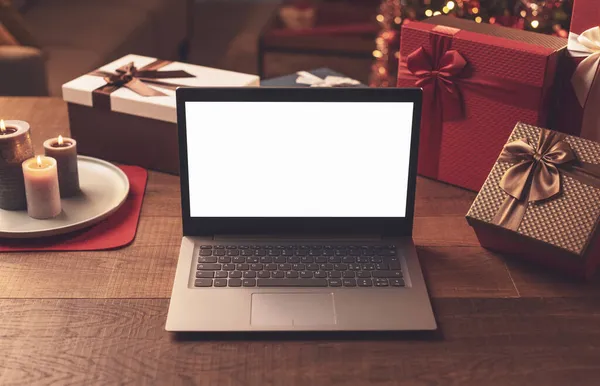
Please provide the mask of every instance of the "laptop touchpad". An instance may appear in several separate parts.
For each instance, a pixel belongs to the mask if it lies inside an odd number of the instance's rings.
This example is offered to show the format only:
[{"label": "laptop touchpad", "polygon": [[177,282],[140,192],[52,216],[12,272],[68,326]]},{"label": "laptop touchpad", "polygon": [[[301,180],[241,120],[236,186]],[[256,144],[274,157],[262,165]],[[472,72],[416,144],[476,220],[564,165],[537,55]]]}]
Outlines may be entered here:
[{"label": "laptop touchpad", "polygon": [[320,293],[316,294],[306,293],[252,293],[251,324],[259,326],[305,326],[328,325],[336,324],[336,320],[334,306],[334,294]]}]

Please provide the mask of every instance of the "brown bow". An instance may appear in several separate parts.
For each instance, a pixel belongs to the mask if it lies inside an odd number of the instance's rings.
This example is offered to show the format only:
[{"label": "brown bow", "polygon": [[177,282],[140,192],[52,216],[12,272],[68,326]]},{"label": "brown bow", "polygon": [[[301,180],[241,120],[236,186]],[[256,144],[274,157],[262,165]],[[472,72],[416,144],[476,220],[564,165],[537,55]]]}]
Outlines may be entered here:
[{"label": "brown bow", "polygon": [[565,139],[566,135],[541,128],[540,137],[536,146],[531,145],[526,139],[520,139],[506,144],[499,158],[499,162],[506,162],[514,164],[504,173],[499,185],[508,195],[493,219],[493,223],[512,230],[517,231],[523,219],[529,203],[553,198],[561,192],[561,173],[577,180],[583,183],[600,189],[600,165],[585,163],[578,160],[575,153]]},{"label": "brown bow", "polygon": [[184,70],[159,71],[159,69],[171,63],[171,61],[157,60],[139,69],[135,66],[134,62],[129,63],[120,67],[113,73],[99,70],[93,71],[90,75],[103,77],[107,84],[93,91],[93,104],[98,107],[110,109],[110,94],[123,86],[142,96],[150,97],[153,96],[165,96],[166,94],[149,86],[148,84],[155,85],[167,89],[173,90],[179,87],[184,87],[185,85],[164,82],[156,79],[183,78],[195,77]]}]

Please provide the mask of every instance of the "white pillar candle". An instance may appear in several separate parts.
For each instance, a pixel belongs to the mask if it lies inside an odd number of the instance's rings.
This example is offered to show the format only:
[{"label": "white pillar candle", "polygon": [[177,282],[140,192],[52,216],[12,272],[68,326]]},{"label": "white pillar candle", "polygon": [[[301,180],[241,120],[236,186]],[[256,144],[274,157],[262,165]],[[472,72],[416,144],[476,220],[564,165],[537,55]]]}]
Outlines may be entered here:
[{"label": "white pillar candle", "polygon": [[61,197],[65,198],[74,196],[80,192],[77,158],[77,144],[75,140],[70,138],[60,136],[56,138],[49,139],[43,143],[45,155],[53,158],[57,161],[59,184]]},{"label": "white pillar candle", "polygon": [[57,167],[57,163],[54,158],[43,156],[38,156],[23,162],[22,166],[24,178],[28,213],[30,217],[38,219],[45,219],[52,218],[58,215],[62,210],[61,206]]}]

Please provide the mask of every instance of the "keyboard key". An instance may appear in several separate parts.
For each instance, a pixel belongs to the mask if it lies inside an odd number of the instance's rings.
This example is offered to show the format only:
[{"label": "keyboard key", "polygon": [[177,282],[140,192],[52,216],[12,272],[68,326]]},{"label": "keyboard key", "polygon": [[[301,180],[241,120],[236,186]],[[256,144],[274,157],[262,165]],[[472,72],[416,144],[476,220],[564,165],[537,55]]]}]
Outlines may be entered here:
[{"label": "keyboard key", "polygon": [[260,271],[259,273],[258,271],[258,275],[257,273],[258,278],[270,278],[270,272],[268,271]]},{"label": "keyboard key", "polygon": [[377,256],[372,256],[370,259],[371,263],[382,263],[382,261],[383,261],[381,257]]},{"label": "keyboard key", "polygon": [[327,264],[320,264],[320,268],[321,270],[325,270],[330,271],[328,270],[333,270],[334,268],[333,264],[329,263],[325,263]]},{"label": "keyboard key", "polygon": [[269,256],[262,256],[264,257],[260,257],[260,263],[266,264],[271,263],[273,263],[273,258]]},{"label": "keyboard key", "polygon": [[226,287],[227,285],[227,279],[221,278],[214,280],[214,286],[217,287]]},{"label": "keyboard key", "polygon": [[298,278],[298,276],[299,276],[297,271],[287,271],[285,274],[286,278]]},{"label": "keyboard key", "polygon": [[293,256],[294,254],[294,250],[292,249],[285,249],[281,251],[281,255],[284,256]]},{"label": "keyboard key", "polygon": [[341,257],[337,256],[332,256],[328,258],[328,263],[341,263]]},{"label": "keyboard key", "polygon": [[327,276],[327,275],[326,271],[323,271],[319,270],[314,272],[314,277],[317,278],[326,278]]},{"label": "keyboard key", "polygon": [[357,249],[352,249],[349,251],[349,255],[354,256],[360,256],[361,254],[361,250]]},{"label": "keyboard key", "polygon": [[375,270],[375,265],[371,263],[367,263],[369,264],[364,264],[362,265],[362,269],[366,271],[370,271]]},{"label": "keyboard key", "polygon": [[315,271],[319,270],[319,265],[315,263],[311,264],[308,264],[307,267],[308,270]]},{"label": "keyboard key", "polygon": [[259,271],[263,270],[264,266],[263,264],[259,263],[253,263],[255,264],[250,264],[250,269],[254,271]]},{"label": "keyboard key", "polygon": [[320,264],[327,263],[327,257],[323,256],[320,256],[315,258],[315,262]]},{"label": "keyboard key", "polygon": [[371,273],[374,278],[403,278],[402,271],[375,271]]},{"label": "keyboard key", "polygon": [[249,264],[245,263],[241,264],[237,264],[236,266],[236,270],[242,271],[246,271],[249,270]]},{"label": "keyboard key", "polygon": [[324,249],[322,255],[325,256],[332,256],[334,255],[334,251],[330,249]]},{"label": "keyboard key", "polygon": [[284,272],[282,271],[275,271],[271,272],[271,277],[274,278],[284,278],[285,276]]},{"label": "keyboard key", "polygon": [[401,265],[399,261],[390,261],[388,265],[390,270],[401,270]]},{"label": "keyboard key", "polygon": [[215,274],[215,278],[227,278],[228,276],[228,272],[224,271],[216,271]]},{"label": "keyboard key", "polygon": [[200,250],[200,254],[198,255],[203,256],[212,256],[212,250]]},{"label": "keyboard key", "polygon": [[217,261],[217,257],[211,256],[201,256],[198,258],[198,262],[201,263],[216,263]]},{"label": "keyboard key", "polygon": [[277,270],[277,264],[271,263],[265,265],[265,269],[270,271]]},{"label": "keyboard key", "polygon": [[355,272],[353,271],[346,271],[342,272],[342,277],[345,278],[354,278],[355,276]]},{"label": "keyboard key", "polygon": [[287,262],[286,257],[282,256],[277,256],[279,257],[274,258],[274,262],[280,264],[285,263]]},{"label": "keyboard key", "polygon": [[223,264],[222,267],[223,270],[227,271],[231,271],[235,270],[235,265],[233,264]]},{"label": "keyboard key", "polygon": [[231,261],[231,257],[226,256],[222,256],[220,257],[219,258],[219,263],[230,263]]},{"label": "keyboard key", "polygon": [[301,258],[299,257],[294,256],[290,257],[287,257],[287,262],[290,263],[299,263],[301,262]]},{"label": "keyboard key", "polygon": [[348,265],[343,263],[339,263],[341,264],[334,264],[334,270],[339,271],[344,271],[348,269]]},{"label": "keyboard key", "polygon": [[281,250],[277,249],[271,249],[270,251],[269,249],[268,255],[271,256],[280,256],[281,254]]},{"label": "keyboard key", "polygon": [[357,271],[362,269],[361,268],[360,264],[349,264],[348,268],[351,270]]},{"label": "keyboard key", "polygon": [[199,249],[212,249],[212,245],[203,245],[199,247],[201,248]]},{"label": "keyboard key", "polygon": [[226,250],[218,249],[214,251],[214,255],[217,256],[223,256],[227,253],[224,251]]},{"label": "keyboard key", "polygon": [[342,286],[342,280],[338,279],[330,279],[328,282],[330,287],[338,287]]},{"label": "keyboard key", "polygon": [[363,256],[359,256],[361,257],[357,257],[356,261],[359,263],[369,263],[370,261],[369,257]]},{"label": "keyboard key", "polygon": [[299,249],[295,251],[295,255],[298,256],[305,256],[306,254],[306,250],[302,249]]},{"label": "keyboard key", "polygon": [[255,251],[255,255],[258,256],[265,256],[266,254],[266,250],[262,249],[259,249]]},{"label": "keyboard key", "polygon": [[233,263],[239,264],[240,263],[245,263],[246,261],[245,262],[245,257],[237,256],[239,257],[235,257],[232,259]]},{"label": "keyboard key", "polygon": [[356,274],[358,278],[369,278],[371,277],[371,273],[368,271],[358,271]]},{"label": "keyboard key", "polygon": [[319,250],[311,249],[310,251],[309,249],[308,255],[311,256],[319,256],[321,255],[321,251]]},{"label": "keyboard key", "polygon": [[[243,279],[242,282],[243,287],[255,287],[256,285],[256,279]],[[261,280],[265,280],[263,279],[258,279]]]},{"label": "keyboard key", "polygon": [[239,246],[240,249],[249,249],[249,246]]},{"label": "keyboard key", "polygon": [[278,269],[281,271],[287,271],[291,270],[291,264],[285,263],[281,263],[283,264],[278,264]]},{"label": "keyboard key", "polygon": [[372,280],[370,279],[357,279],[357,282],[358,286],[363,287],[371,287],[372,285]]},{"label": "keyboard key", "polygon": [[405,285],[405,283],[403,279],[393,278],[391,279],[389,279],[389,283],[391,286],[398,287],[404,287]]},{"label": "keyboard key", "polygon": [[374,284],[377,287],[387,287],[388,285],[388,280],[386,279],[375,279]]},{"label": "keyboard key", "polygon": [[306,264],[313,263],[314,263],[314,257],[310,256],[305,256],[301,258],[301,262]]},{"label": "keyboard key", "polygon": [[237,279],[242,277],[242,272],[240,271],[231,271],[233,272],[229,272],[229,278],[235,278]]},{"label": "keyboard key", "polygon": [[240,251],[236,249],[234,250],[228,250],[227,253],[228,256],[238,256],[240,253]]},{"label": "keyboard key", "polygon": [[337,271],[328,271],[328,276],[331,278],[341,278],[342,275],[341,272]]},{"label": "keyboard key", "polygon": [[221,268],[221,264],[207,263],[201,263],[197,265],[197,270],[220,270]]},{"label": "keyboard key", "polygon": [[255,278],[256,276],[256,272],[254,271],[244,271],[243,273],[243,277],[246,278]]},{"label": "keyboard key", "polygon": [[197,287],[211,287],[212,285],[212,279],[201,278],[199,279],[195,279],[194,286]]},{"label": "keyboard key", "polygon": [[228,286],[231,287],[240,287],[242,283],[242,280],[238,278],[230,278],[228,281]]},{"label": "keyboard key", "polygon": [[342,258],[343,263],[355,263],[356,259],[355,257],[351,256],[346,256]]},{"label": "keyboard key", "polygon": [[196,274],[196,278],[213,278],[215,272],[213,271],[197,271]]},{"label": "keyboard key", "polygon": [[356,280],[354,279],[343,279],[342,282],[344,287],[356,287]]},{"label": "keyboard key", "polygon": [[385,263],[377,263],[373,266],[375,266],[375,270],[383,271],[384,270],[389,270],[389,265]]},{"label": "keyboard key", "polygon": [[237,249],[237,246],[231,245],[227,246],[226,245],[226,249]]},{"label": "keyboard key", "polygon": [[247,250],[242,250],[241,253],[242,256],[250,256],[254,255],[254,251],[249,249],[245,249]]},{"label": "keyboard key", "polygon": [[306,265],[301,263],[297,263],[292,265],[292,270],[298,271],[302,271],[306,269]]},{"label": "keyboard key", "polygon": [[299,274],[300,278],[312,278],[313,276],[313,272],[311,271],[300,271]]},{"label": "keyboard key", "polygon": [[250,257],[246,257],[246,263],[259,263],[260,259],[259,257],[255,256],[248,256]]},{"label": "keyboard key", "polygon": [[215,244],[214,249],[223,249],[226,248],[222,245],[216,245]]},{"label": "keyboard key", "polygon": [[278,279],[258,279],[258,287],[327,287],[328,283],[326,279],[295,279],[291,280],[285,279],[282,280]]}]

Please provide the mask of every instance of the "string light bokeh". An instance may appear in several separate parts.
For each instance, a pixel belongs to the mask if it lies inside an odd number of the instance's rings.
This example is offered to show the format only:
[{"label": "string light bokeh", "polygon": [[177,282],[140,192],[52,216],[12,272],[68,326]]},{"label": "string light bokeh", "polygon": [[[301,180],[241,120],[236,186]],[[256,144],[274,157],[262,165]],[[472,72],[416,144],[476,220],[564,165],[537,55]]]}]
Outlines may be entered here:
[{"label": "string light bokeh", "polygon": [[374,61],[370,82],[371,87],[395,87],[399,55],[400,31],[402,24],[415,20],[422,20],[442,14],[472,20],[478,23],[485,23],[494,24],[564,37],[567,37],[573,0],[442,0],[382,0],[376,19],[381,28],[375,42],[376,47],[373,52]]}]

